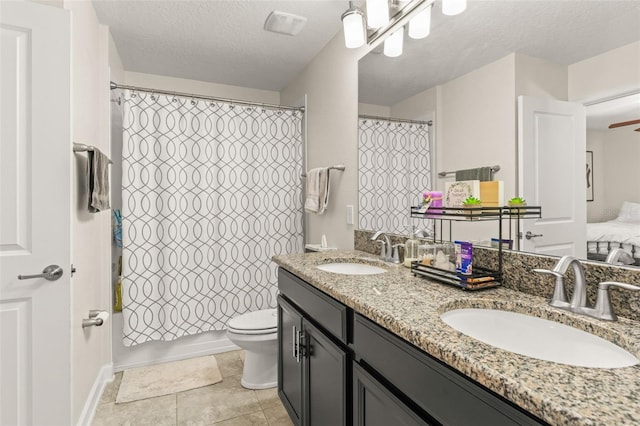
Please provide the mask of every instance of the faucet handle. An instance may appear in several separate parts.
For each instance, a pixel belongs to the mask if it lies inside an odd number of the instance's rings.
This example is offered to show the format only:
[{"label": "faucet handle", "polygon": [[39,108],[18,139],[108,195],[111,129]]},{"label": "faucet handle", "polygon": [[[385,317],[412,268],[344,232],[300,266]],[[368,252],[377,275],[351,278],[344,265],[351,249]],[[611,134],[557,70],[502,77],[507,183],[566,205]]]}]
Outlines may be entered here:
[{"label": "faucet handle", "polygon": [[541,269],[534,269],[531,271],[538,273],[551,275],[556,278],[555,286],[553,294],[549,303],[551,306],[560,307],[565,307],[569,306],[567,299],[565,290],[564,285],[564,274],[558,272],[553,270]]},{"label": "faucet handle", "polygon": [[382,240],[376,240],[376,242],[381,244],[380,259],[384,261],[388,260],[387,259],[386,247],[386,242]]},{"label": "faucet handle", "polygon": [[608,281],[599,283],[598,288],[598,293],[595,307],[594,308],[594,316],[599,319],[612,321],[616,321],[617,317],[613,310],[608,289],[611,287],[617,287],[632,291],[640,291],[640,287],[635,285],[618,282]]},{"label": "faucet handle", "polygon": [[398,247],[403,247],[406,245],[399,243],[401,244],[396,244],[392,246],[392,253],[390,257],[390,260],[394,263],[400,263],[399,252]]}]

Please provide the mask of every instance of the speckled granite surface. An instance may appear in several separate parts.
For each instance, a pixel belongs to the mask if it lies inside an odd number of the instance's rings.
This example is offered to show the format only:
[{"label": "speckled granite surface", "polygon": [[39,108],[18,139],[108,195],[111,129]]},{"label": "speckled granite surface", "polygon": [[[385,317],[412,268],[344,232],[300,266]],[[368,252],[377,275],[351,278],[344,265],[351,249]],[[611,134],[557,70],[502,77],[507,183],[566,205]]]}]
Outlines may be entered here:
[{"label": "speckled granite surface", "polygon": [[[511,289],[537,296],[548,298],[553,292],[554,282],[553,277],[530,273],[533,268],[552,269],[558,258],[511,251],[505,251],[503,257],[503,286]],[[616,267],[600,262],[584,261],[583,265],[587,282],[587,297],[591,307],[595,303],[597,292],[597,283],[605,281],[615,281],[633,284],[640,286],[640,267]],[[618,316],[623,316],[633,320],[640,321],[640,292],[632,292],[611,287],[610,294],[613,307]],[[497,269],[497,250],[478,247],[474,247],[474,264],[491,269]],[[369,241],[373,232],[357,230],[354,233],[355,249],[371,253],[378,253],[379,247],[375,242]],[[567,296],[571,298],[573,278],[569,270],[566,284]],[[392,244],[402,243],[408,237],[392,236]]]},{"label": "speckled granite surface", "polygon": [[478,292],[464,292],[456,288],[413,276],[410,271],[402,266],[386,266],[388,272],[379,275],[361,276],[340,275],[317,270],[316,265],[341,260],[380,263],[376,256],[365,252],[348,250],[317,253],[275,256],[273,259],[277,264],[390,331],[544,420],[555,425],[640,425],[640,366],[617,369],[591,369],[552,363],[519,355],[484,344],[458,332],[440,320],[439,315],[446,310],[461,307],[492,307],[530,314],[558,321],[588,331],[615,342],[635,355],[640,357],[640,323],[624,318],[615,323],[601,321],[554,309],[548,306],[544,298],[506,288],[499,288]]}]

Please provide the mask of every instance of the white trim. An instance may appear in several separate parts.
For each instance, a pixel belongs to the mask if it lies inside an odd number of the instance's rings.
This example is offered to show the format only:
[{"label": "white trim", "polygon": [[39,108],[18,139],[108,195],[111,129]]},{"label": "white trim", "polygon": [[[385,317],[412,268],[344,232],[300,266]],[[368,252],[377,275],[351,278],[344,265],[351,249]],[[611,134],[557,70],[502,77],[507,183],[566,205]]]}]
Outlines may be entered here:
[{"label": "white trim", "polygon": [[114,380],[114,373],[113,364],[110,363],[103,366],[100,370],[93,384],[78,420],[77,425],[79,426],[92,424],[96,411],[105,388],[108,383]]},{"label": "white trim", "polygon": [[114,371],[117,372],[132,368],[152,365],[231,351],[240,349],[226,337],[226,331],[215,331],[182,337],[173,341],[152,341],[129,347],[125,347],[122,342],[122,328],[123,318],[122,313],[114,313],[112,317],[112,344]]}]

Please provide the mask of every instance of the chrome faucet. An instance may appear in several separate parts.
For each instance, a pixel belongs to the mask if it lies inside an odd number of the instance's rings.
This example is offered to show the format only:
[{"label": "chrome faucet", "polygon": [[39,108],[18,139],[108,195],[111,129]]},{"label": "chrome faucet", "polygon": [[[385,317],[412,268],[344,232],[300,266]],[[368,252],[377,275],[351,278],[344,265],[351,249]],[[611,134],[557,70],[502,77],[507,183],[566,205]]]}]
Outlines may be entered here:
[{"label": "chrome faucet", "polygon": [[[556,278],[554,293],[549,303],[552,306],[573,311],[586,306],[586,281],[583,267],[579,260],[571,256],[563,256],[556,264],[552,270],[542,269],[533,269],[534,272],[551,275]],[[573,295],[570,304],[567,300],[564,285],[564,281],[565,275],[570,266],[573,269],[575,278]]]},{"label": "chrome faucet", "polygon": [[616,248],[611,250],[606,259],[605,262],[610,264],[617,265],[633,265],[635,262],[635,260],[631,254],[625,250],[621,248]]},{"label": "chrome faucet", "polygon": [[377,231],[371,238],[372,241],[376,241],[381,235],[384,237],[384,241],[380,241],[382,245],[380,256],[381,260],[394,263],[400,263],[398,252],[398,245],[393,246],[387,234],[382,231]]},{"label": "chrome faucet", "polygon": [[[570,256],[563,256],[556,264],[552,270],[540,269],[533,269],[534,272],[552,275],[556,278],[554,293],[549,303],[552,306],[579,314],[587,315],[599,319],[612,321],[616,321],[617,317],[614,312],[611,303],[608,289],[613,286],[633,291],[640,291],[640,287],[630,284],[614,282],[601,282],[598,286],[598,293],[596,303],[593,308],[587,306],[586,297],[586,280],[583,266],[578,259]],[[564,286],[564,280],[565,274],[569,267],[572,267],[575,277],[573,296],[571,302],[567,302]]]}]

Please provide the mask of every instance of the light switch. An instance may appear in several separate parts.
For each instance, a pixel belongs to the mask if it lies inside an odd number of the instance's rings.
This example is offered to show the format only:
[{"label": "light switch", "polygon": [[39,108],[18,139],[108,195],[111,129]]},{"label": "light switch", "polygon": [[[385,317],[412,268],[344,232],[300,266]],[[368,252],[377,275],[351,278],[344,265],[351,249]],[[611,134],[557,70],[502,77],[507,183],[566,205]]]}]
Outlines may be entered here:
[{"label": "light switch", "polygon": [[353,205],[347,205],[346,208],[346,219],[347,225],[353,225],[354,223],[354,209]]}]

